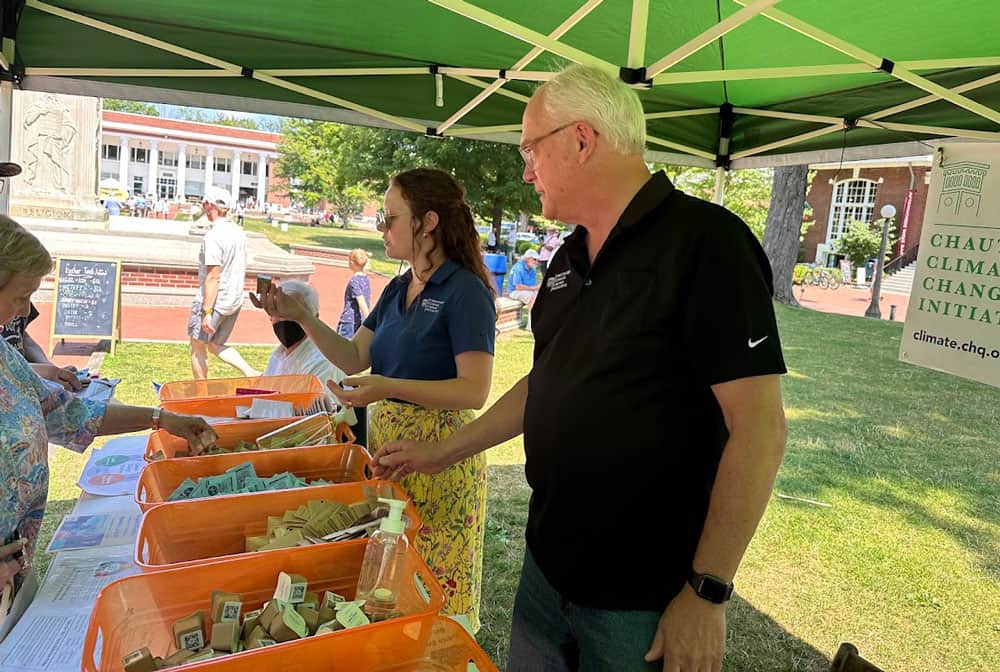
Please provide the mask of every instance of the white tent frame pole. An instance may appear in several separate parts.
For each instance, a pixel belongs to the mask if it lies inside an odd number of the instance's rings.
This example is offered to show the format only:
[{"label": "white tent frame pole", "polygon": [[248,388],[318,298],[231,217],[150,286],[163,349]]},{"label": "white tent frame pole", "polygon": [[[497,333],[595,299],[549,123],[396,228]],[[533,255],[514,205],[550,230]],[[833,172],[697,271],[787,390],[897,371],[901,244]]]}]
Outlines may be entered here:
[{"label": "white tent frame pole", "polygon": [[[883,58],[796,18],[780,10],[768,9],[761,13],[766,17],[815,41],[877,68],[881,67]],[[1000,111],[994,110],[988,107],[950,90],[909,70],[904,63],[895,63],[892,69],[891,76],[926,91],[1000,125]],[[748,0],[732,0],[744,6]]]},{"label": "white tent frame pole", "polygon": [[619,74],[619,67],[583,51],[570,46],[527,28],[513,21],[478,7],[462,0],[427,0],[431,3],[528,43],[575,62],[600,68],[615,75]]},{"label": "white tent frame pole", "polygon": [[[485,90],[491,85],[478,79],[462,75],[448,75],[453,79]],[[530,99],[529,97],[516,92],[507,90],[500,88],[495,91],[496,95],[501,95],[527,104]]]},{"label": "white tent frame pole", "polygon": [[[449,75],[453,74],[477,77],[499,78],[502,70],[496,69],[455,67],[447,66],[443,66],[438,68],[438,72],[442,74]],[[551,71],[504,70],[505,78],[509,80],[540,81],[547,81],[555,77],[559,73]]]},{"label": "white tent frame pole", "polygon": [[51,14],[70,21],[137,42],[224,70],[234,70],[238,75],[241,70],[240,66],[157,39],[73,12],[36,0],[26,0],[25,6]]},{"label": "white tent frame pole", "polygon": [[[500,89],[504,86],[506,80],[498,78],[441,124],[437,128],[438,132],[443,132],[463,118],[495,92],[499,91],[502,96],[506,93]],[[559,39],[604,1],[602,0],[589,0],[548,35],[551,39]],[[513,65],[513,69],[523,69],[546,50],[539,47],[535,47]]]},{"label": "white tent frame pole", "polygon": [[676,49],[649,66],[646,71],[647,78],[652,78],[693,54],[731,31],[747,22],[765,10],[776,4],[782,0],[758,0],[752,4],[747,6],[728,17]]},{"label": "white tent frame pole", "polygon": [[509,132],[518,132],[522,130],[522,124],[510,124],[503,125],[476,127],[469,127],[451,130],[446,133],[446,135],[459,137],[473,135],[498,133]]},{"label": "white tent frame pole", "polygon": [[371,68],[301,68],[279,69],[261,69],[257,72],[277,77],[324,77],[355,76],[393,76],[426,75],[430,72],[427,66],[421,67],[393,67]]},{"label": "white tent frame pole", "polygon": [[715,162],[716,156],[706,151],[670,141],[647,135],[646,141],[659,145],[674,149],[695,156]]},{"label": "white tent frame pole", "polygon": [[55,67],[26,67],[25,76],[86,77],[119,77],[124,78],[141,77],[240,77],[240,71],[196,68],[184,69],[144,69],[122,68],[77,68]]},{"label": "white tent frame pole", "polygon": [[[14,89],[12,81],[1,81],[0,86],[0,161],[5,162],[11,161],[13,146],[13,93]],[[4,187],[0,191],[0,214],[9,215],[11,179],[5,179],[0,186]],[[15,50],[15,40],[3,37],[0,53],[8,64],[14,62]]]},{"label": "white tent frame pole", "polygon": [[665,112],[652,113],[648,113],[644,115],[647,120],[666,119],[693,116],[699,116],[715,114],[719,113],[719,107],[712,107],[710,108],[696,108],[685,110],[677,110]]},{"label": "white tent frame pole", "polygon": [[808,77],[838,75],[870,74],[879,70],[863,64],[845,64],[839,65],[798,66],[767,68],[759,68],[661,73],[653,78],[653,87],[680,84],[703,83],[726,81],[757,80],[799,77]]},{"label": "white tent frame pole", "polygon": [[838,123],[822,128],[749,149],[734,153],[730,156],[731,160],[739,159],[758,154],[806,140],[818,137],[839,131],[844,129],[843,123]]},{"label": "white tent frame pole", "polygon": [[[941,99],[936,95],[932,94],[927,96],[870,114],[864,116],[869,120],[875,120],[884,118],[928,104]],[[1000,73],[992,75],[957,86],[951,89],[957,93],[962,93],[986,86],[1000,81]]]},{"label": "white tent frame pole", "polygon": [[633,0],[629,36],[629,41],[627,61],[627,66],[631,68],[641,68],[644,62],[646,49],[649,7],[649,0]]},{"label": "white tent frame pole", "polygon": [[753,108],[734,107],[733,112],[737,114],[773,118],[793,120],[828,124],[843,123],[843,119],[838,117],[820,115],[804,114]]},{"label": "white tent frame pole", "polygon": [[721,206],[724,204],[725,184],[725,175],[726,171],[724,167],[720,166],[715,169],[716,175],[715,188],[713,198],[713,202]]},{"label": "white tent frame pole", "polygon": [[900,123],[873,121],[866,118],[859,118],[856,124],[861,127],[895,131],[907,133],[913,133],[937,135],[949,137],[958,137],[967,139],[993,141],[1000,141],[1000,132],[981,131],[977,130]]},{"label": "white tent frame pole", "polygon": [[[241,77],[243,68],[238,65],[184,48],[78,14],[54,7],[38,0],[27,0],[26,5],[71,21],[116,35],[200,62],[219,67],[222,71],[234,72]],[[364,114],[416,132],[425,132],[425,127],[405,119],[381,112],[372,108],[262,73],[253,72],[253,79]]]}]

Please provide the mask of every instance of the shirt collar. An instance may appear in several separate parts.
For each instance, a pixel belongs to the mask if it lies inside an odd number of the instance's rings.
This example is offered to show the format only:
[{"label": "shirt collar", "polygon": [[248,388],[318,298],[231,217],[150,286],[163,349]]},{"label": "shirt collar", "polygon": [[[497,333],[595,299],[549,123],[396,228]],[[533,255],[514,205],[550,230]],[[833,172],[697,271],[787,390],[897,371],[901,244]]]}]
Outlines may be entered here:
[{"label": "shirt collar", "polygon": [[[447,281],[460,267],[457,263],[447,258],[432,275],[427,284],[433,284],[440,285]],[[409,283],[414,275],[412,267],[400,277],[402,282]]]},{"label": "shirt collar", "polygon": [[616,227],[628,227],[640,221],[659,206],[675,189],[665,172],[661,170],[653,174],[640,189],[626,207],[618,221]]}]

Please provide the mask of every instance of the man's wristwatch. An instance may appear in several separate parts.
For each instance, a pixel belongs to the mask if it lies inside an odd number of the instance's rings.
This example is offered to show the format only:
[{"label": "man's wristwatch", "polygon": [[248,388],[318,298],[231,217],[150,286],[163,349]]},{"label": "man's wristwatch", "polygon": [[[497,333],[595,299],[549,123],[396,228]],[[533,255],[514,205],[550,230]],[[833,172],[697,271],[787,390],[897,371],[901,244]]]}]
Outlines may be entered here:
[{"label": "man's wristwatch", "polygon": [[702,574],[692,571],[690,576],[688,582],[698,596],[706,600],[715,604],[723,604],[731,598],[734,588],[734,584],[725,582],[724,580],[716,576],[708,574]]},{"label": "man's wristwatch", "polygon": [[203,309],[203,312],[205,316],[211,316],[215,309],[207,307]]},{"label": "man's wristwatch", "polygon": [[154,431],[160,429],[160,424],[161,414],[162,410],[161,407],[154,407],[153,410],[151,420],[151,427]]}]

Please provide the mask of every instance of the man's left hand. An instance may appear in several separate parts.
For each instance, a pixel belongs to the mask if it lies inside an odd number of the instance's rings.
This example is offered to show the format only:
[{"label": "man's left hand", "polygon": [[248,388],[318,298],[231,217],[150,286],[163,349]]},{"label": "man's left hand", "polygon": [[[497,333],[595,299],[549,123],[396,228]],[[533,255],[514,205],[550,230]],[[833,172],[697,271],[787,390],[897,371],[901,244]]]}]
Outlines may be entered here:
[{"label": "man's left hand", "polygon": [[211,321],[211,315],[204,315],[201,322],[201,328],[206,334],[211,335],[215,334],[216,329],[212,326]]},{"label": "man's left hand", "polygon": [[346,390],[337,385],[334,381],[328,381],[327,385],[341,404],[350,407],[362,407],[391,396],[391,388],[390,379],[380,375],[370,375],[346,378],[341,382],[346,386],[351,386],[356,389]]},{"label": "man's left hand", "polygon": [[720,672],[725,649],[726,631],[725,604],[716,605],[696,595],[691,587],[686,583],[680,593],[669,603],[660,620],[650,649],[644,658],[648,663],[663,658],[663,672]]}]

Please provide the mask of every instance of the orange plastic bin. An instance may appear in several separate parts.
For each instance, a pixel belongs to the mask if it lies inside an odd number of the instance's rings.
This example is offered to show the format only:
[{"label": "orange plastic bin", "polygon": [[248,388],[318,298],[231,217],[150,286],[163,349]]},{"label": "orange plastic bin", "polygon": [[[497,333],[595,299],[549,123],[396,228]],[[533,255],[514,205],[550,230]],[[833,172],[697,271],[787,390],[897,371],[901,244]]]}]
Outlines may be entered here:
[{"label": "orange plastic bin", "polygon": [[[254,398],[291,402],[296,413],[305,413],[324,397],[325,393],[322,382],[314,375],[299,374],[293,375],[177,381],[166,383],[160,388],[159,394],[162,408],[173,412],[214,417],[237,417],[236,406],[250,406]],[[260,391],[257,393],[237,394],[238,389]]]},{"label": "orange plastic bin", "polygon": [[[148,647],[153,655],[164,656],[173,651],[172,623],[198,610],[210,613],[212,590],[223,590],[242,595],[244,611],[260,608],[272,595],[280,572],[300,574],[308,580],[310,592],[331,590],[352,600],[367,541],[359,540],[343,543],[287,549],[208,564],[123,578],[106,586],[96,600],[84,642],[82,668],[86,672],[122,672],[122,657],[142,647]],[[315,636],[316,640],[334,641],[347,635],[380,639],[390,631],[406,634],[395,639],[397,655],[402,659],[420,656],[425,649],[437,614],[444,603],[444,594],[427,566],[412,547],[407,552],[404,576],[397,603],[403,617],[350,630]],[[305,639],[234,654],[229,662],[238,662],[240,670],[282,670],[284,662],[297,659],[299,648],[310,642]],[[204,667],[189,666],[183,669],[212,669],[222,658],[204,662]],[[339,669],[359,669],[337,665]]]},{"label": "orange plastic bin", "polygon": [[[218,437],[216,444],[221,448],[232,449],[239,440],[254,442],[257,438],[302,419],[298,417],[276,419],[238,420],[211,425]],[[145,456],[146,461],[153,461],[152,456],[161,451],[167,459],[175,458],[177,452],[187,450],[188,446],[185,440],[161,429],[151,433],[147,441]],[[341,423],[334,428],[336,442],[341,443],[353,443],[355,438],[348,425]],[[245,452],[240,455],[251,455],[255,452]]]},{"label": "orange plastic bin", "polygon": [[[348,504],[364,499],[364,487],[391,486],[394,498],[408,501],[404,514],[409,520],[406,534],[412,542],[422,523],[415,507],[398,484],[387,481],[368,481],[361,483],[351,483],[165,503],[150,509],[144,514],[137,537],[135,562],[144,572],[203,564],[245,553],[245,536],[265,535],[267,516],[279,516],[310,501],[323,499]],[[262,551],[247,555],[254,558],[280,551]],[[321,546],[330,547],[339,544],[329,543]]]},{"label": "orange plastic bin", "polygon": [[[371,457],[363,447],[353,444],[334,444],[253,452],[231,453],[151,462],[140,474],[135,499],[143,512],[165,502],[187,477],[196,481],[200,478],[219,475],[231,468],[248,462],[252,464],[257,475],[263,478],[286,472],[310,481],[320,479],[338,483],[363,481],[371,477]],[[201,501],[189,499],[181,501]]]},{"label": "orange plastic bin", "polygon": [[[192,665],[184,670],[220,672],[326,672],[360,671],[373,672],[500,672],[485,652],[463,628],[450,618],[439,616],[434,619],[428,638],[423,638],[414,634],[412,626],[403,623],[385,622],[380,629],[365,631],[346,630],[339,638],[316,637],[298,641],[293,656],[279,649],[265,648],[254,658],[225,657]],[[423,640],[423,647],[419,646],[417,639]]]}]

